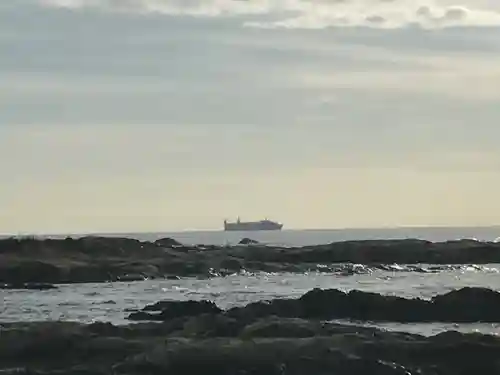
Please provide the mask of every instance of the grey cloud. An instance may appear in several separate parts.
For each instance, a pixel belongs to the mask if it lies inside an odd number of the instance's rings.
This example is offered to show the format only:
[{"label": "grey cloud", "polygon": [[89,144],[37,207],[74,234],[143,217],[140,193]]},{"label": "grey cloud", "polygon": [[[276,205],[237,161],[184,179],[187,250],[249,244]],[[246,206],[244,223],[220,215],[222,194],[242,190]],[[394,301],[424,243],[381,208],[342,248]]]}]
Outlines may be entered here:
[{"label": "grey cloud", "polygon": [[370,22],[368,23],[378,24],[382,24],[387,21],[384,17],[377,15],[374,15],[366,17],[366,21]]},{"label": "grey cloud", "polygon": [[460,7],[451,7],[447,9],[443,18],[456,21],[465,19],[468,15],[468,11],[466,8]]},{"label": "grey cloud", "polygon": [[[443,6],[438,2],[418,1],[400,0],[396,1],[372,0],[325,0],[321,1],[299,0],[262,0],[246,1],[224,0],[119,0],[97,0],[85,3],[78,0],[45,0],[45,4],[54,6],[74,8],[88,7],[108,10],[202,17],[257,16],[271,16],[275,20],[255,19],[244,24],[248,26],[268,28],[307,28],[318,29],[332,27],[358,26],[392,28],[399,28],[413,24],[426,28],[433,28],[465,26],[500,26],[500,14],[493,9],[479,8],[471,4],[468,8],[459,5]],[[411,17],[406,16],[413,13]]]},{"label": "grey cloud", "polygon": [[452,6],[444,9],[441,15],[434,12],[432,8],[428,6],[420,6],[416,11],[416,15],[421,18],[427,21],[436,22],[458,22],[465,21],[469,16],[470,11],[467,8],[458,6]]}]

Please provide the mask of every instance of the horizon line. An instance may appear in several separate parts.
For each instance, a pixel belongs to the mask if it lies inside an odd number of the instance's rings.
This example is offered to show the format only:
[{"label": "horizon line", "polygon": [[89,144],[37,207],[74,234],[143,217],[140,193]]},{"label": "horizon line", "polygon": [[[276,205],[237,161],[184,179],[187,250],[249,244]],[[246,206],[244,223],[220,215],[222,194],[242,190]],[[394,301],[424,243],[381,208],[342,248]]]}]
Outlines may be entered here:
[{"label": "horizon line", "polygon": [[[91,231],[52,233],[22,232],[14,233],[0,233],[0,237],[39,236],[47,237],[54,236],[77,236],[81,237],[100,236],[106,236],[111,235],[115,236],[124,235],[135,235],[139,234],[143,235],[152,234],[174,234],[203,232],[207,233],[224,232],[223,228],[211,229],[199,229],[192,228],[188,229],[159,231],[119,231],[115,232],[111,231],[99,231],[93,232]],[[310,232],[315,231],[319,232],[332,231],[352,231],[375,230],[393,230],[416,229],[435,229],[439,230],[454,229],[489,229],[500,228],[500,224],[493,224],[489,225],[411,225],[364,227],[343,227],[321,228],[302,228],[294,227],[270,232],[292,232],[305,231]],[[258,233],[262,231],[253,231],[252,233]]]}]

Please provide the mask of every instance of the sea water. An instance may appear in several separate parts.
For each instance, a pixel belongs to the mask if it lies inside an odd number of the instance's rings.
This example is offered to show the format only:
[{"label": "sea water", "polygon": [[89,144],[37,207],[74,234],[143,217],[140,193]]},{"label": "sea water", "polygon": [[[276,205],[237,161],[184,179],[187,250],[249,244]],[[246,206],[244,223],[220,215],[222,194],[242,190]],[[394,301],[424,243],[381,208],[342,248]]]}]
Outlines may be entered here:
[{"label": "sea water", "polygon": [[[356,274],[348,276],[331,273],[308,273],[304,274],[274,273],[239,274],[208,279],[187,278],[179,280],[150,280],[126,283],[117,282],[109,283],[61,285],[58,289],[43,291],[24,290],[20,291],[0,291],[0,322],[14,321],[64,320],[85,322],[104,321],[120,324],[130,323],[125,319],[130,311],[161,300],[212,300],[222,308],[229,308],[260,300],[276,298],[296,298],[315,287],[348,290],[355,289],[405,297],[422,297],[426,298],[465,286],[478,286],[500,291],[500,264],[482,265],[465,265],[457,269],[451,268],[435,273],[424,273],[410,272],[404,268],[394,267],[392,271],[374,270],[365,274]],[[265,243],[293,246],[319,244],[344,240],[406,238],[420,238],[435,241],[441,241],[464,238],[475,238],[479,240],[495,240],[500,232],[497,228],[451,228],[425,229],[411,228],[395,230],[357,230],[256,232],[252,233],[224,232],[197,232],[130,234],[125,236],[147,240],[152,240],[163,237],[172,237],[185,244],[213,244],[236,243],[243,237],[249,237]],[[468,332],[473,331],[496,334],[500,332],[500,324],[444,324],[440,323],[422,324],[378,324],[367,322],[346,322],[352,324],[375,325],[385,329],[405,331],[429,335],[450,329]]]},{"label": "sea water", "polygon": [[[483,241],[494,241],[500,237],[500,226],[493,226],[489,227],[414,227],[367,229],[339,229],[263,231],[246,232],[204,231],[162,232],[148,233],[128,233],[94,234],[92,235],[117,236],[135,238],[142,240],[152,241],[164,237],[171,237],[184,244],[231,245],[236,244],[243,238],[247,237],[269,245],[300,246],[324,244],[339,241],[377,239],[398,239],[411,238],[422,239],[436,242],[460,239],[475,239]],[[54,235],[49,237],[62,238],[67,235]],[[81,235],[74,235],[74,237],[80,237]]]}]

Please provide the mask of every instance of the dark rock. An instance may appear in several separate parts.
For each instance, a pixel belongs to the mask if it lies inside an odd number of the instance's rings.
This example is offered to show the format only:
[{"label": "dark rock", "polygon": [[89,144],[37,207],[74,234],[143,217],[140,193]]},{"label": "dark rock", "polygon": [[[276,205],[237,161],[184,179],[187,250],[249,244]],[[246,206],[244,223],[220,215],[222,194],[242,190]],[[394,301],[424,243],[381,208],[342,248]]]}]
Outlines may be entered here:
[{"label": "dark rock", "polygon": [[130,313],[127,319],[134,321],[160,321],[164,319],[160,318],[158,314],[153,314],[142,311],[135,311]]},{"label": "dark rock", "polygon": [[[85,324],[56,322],[38,323],[6,323],[1,325],[0,344],[0,373],[10,374],[53,375],[71,374],[90,375],[112,374],[123,375],[156,374],[281,375],[323,374],[348,375],[457,375],[500,374],[499,352],[500,341],[499,337],[451,332],[432,337],[381,331],[374,329],[294,319],[269,318],[240,329],[236,320],[220,315],[207,314],[189,318],[187,322],[135,324],[128,326],[116,326],[106,323]],[[220,334],[213,330],[214,325],[222,326]]]},{"label": "dark rock", "polygon": [[155,245],[162,247],[177,247],[184,246],[180,242],[172,238],[167,238],[162,238],[155,241]]},{"label": "dark rock", "polygon": [[[451,264],[475,264],[500,263],[500,243],[482,242],[467,240],[436,243],[419,240],[393,240],[347,241],[321,245],[289,248],[259,245],[249,238],[241,240],[255,246],[184,246],[174,239],[165,238],[152,242],[148,242],[125,238],[88,236],[76,239],[68,238],[62,239],[13,238],[0,240],[0,283],[14,284],[33,283],[46,283],[50,284],[117,281],[126,279],[130,281],[174,275],[182,277],[218,277],[246,270],[253,272],[304,272],[308,271],[333,272],[347,277],[359,273],[368,273],[374,268],[384,269],[390,272],[440,272],[451,268]],[[418,264],[435,264],[423,269]]]},{"label": "dark rock", "polygon": [[438,320],[443,320],[452,315],[454,322],[499,322],[500,318],[499,314],[500,308],[500,293],[486,288],[478,288],[466,287],[461,289],[452,291],[443,295],[439,295],[432,298],[431,302],[434,308]]},{"label": "dark rock", "polygon": [[255,338],[259,337],[263,338],[267,337],[282,338],[299,338],[314,337],[321,331],[322,325],[318,322],[311,322],[300,319],[292,318],[280,318],[273,316],[269,318],[265,318],[249,325],[244,328],[240,335],[243,338]]},{"label": "dark rock", "polygon": [[42,283],[22,283],[18,284],[12,283],[7,283],[5,284],[0,284],[0,289],[21,290],[48,290],[57,289],[57,286],[53,285],[54,284]]},{"label": "dark rock", "polygon": [[144,275],[138,274],[124,274],[126,275],[119,276],[117,277],[117,281],[128,282],[139,281],[143,281],[147,279]]},{"label": "dark rock", "polygon": [[240,260],[232,257],[229,257],[222,260],[221,259],[220,266],[221,268],[230,271],[236,272],[240,271],[244,268],[243,267]]},{"label": "dark rock", "polygon": [[[336,289],[313,289],[297,299],[276,299],[269,301],[261,301],[223,311],[210,301],[162,301],[147,306],[142,310],[129,315],[129,320],[166,321],[177,318],[183,318],[204,315],[209,316],[202,322],[206,325],[218,320],[210,316],[224,315],[224,319],[234,321],[244,325],[250,325],[260,319],[273,317],[328,320],[337,319],[346,319],[364,321],[399,322],[500,322],[500,317],[497,313],[500,309],[500,293],[482,288],[463,288],[426,300],[418,298],[410,299],[354,290],[347,293]],[[274,332],[284,329],[282,323],[287,321],[282,319],[276,329],[276,321],[267,322],[268,326],[262,329]],[[306,331],[310,334],[309,325]],[[253,327],[248,329],[261,329]]]},{"label": "dark rock", "polygon": [[[136,320],[153,320],[164,321],[180,317],[189,317],[204,314],[216,314],[222,312],[213,302],[209,301],[161,301],[151,305],[147,305],[142,311],[131,313],[127,319]],[[149,312],[160,312],[153,314]]]},{"label": "dark rock", "polygon": [[16,262],[2,262],[2,258],[0,256],[0,282],[14,284],[41,283],[56,283],[64,277],[63,271],[57,266],[46,261],[42,261],[26,259],[19,260]]},{"label": "dark rock", "polygon": [[259,244],[259,241],[254,240],[249,238],[244,238],[238,242],[240,243],[238,244],[242,245]]},{"label": "dark rock", "polygon": [[437,296],[430,300],[425,300],[417,298],[409,299],[354,290],[347,293],[336,289],[323,290],[315,289],[305,294],[298,299],[280,299],[252,303],[242,307],[236,307],[229,310],[228,315],[248,322],[268,316],[293,317],[312,319],[346,319],[370,321],[417,322],[500,322],[500,316],[498,312],[500,308],[500,293],[482,288],[465,288],[442,295]]},{"label": "dark rock", "polygon": [[242,322],[224,315],[225,314],[214,314],[204,314],[189,318],[184,324],[182,332],[183,336],[192,337],[236,337],[244,326]]},{"label": "dark rock", "polygon": [[165,276],[165,279],[168,280],[180,280],[180,277],[178,276],[172,275],[169,275]]}]

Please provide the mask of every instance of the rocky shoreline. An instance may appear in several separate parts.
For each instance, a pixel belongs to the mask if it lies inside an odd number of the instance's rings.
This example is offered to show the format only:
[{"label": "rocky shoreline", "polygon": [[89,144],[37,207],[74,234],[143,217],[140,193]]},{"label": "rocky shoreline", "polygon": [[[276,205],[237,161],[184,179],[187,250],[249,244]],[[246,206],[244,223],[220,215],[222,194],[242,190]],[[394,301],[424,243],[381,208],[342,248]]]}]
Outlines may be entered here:
[{"label": "rocky shoreline", "polygon": [[9,324],[3,325],[0,337],[0,373],[7,375],[110,375],[154,375],[158,374],[187,375],[211,374],[224,375],[244,374],[261,375],[296,375],[319,374],[354,375],[439,375],[498,374],[500,370],[498,359],[500,341],[497,337],[449,332],[428,338],[416,335],[386,332],[374,329],[362,329],[354,327],[297,320],[284,320],[277,322],[270,318],[244,328],[240,335],[220,337],[198,331],[192,332],[189,325],[170,333],[170,327],[163,324],[148,324],[120,327],[99,323],[84,325],[73,323],[51,323]]},{"label": "rocky shoreline", "polygon": [[[354,318],[368,320],[384,314],[387,319],[409,316],[411,321],[421,313],[425,318],[460,317],[459,307],[468,311],[492,308],[489,317],[497,311],[500,293],[478,288],[466,288],[439,296],[428,302],[438,307],[431,308],[419,299],[414,301],[416,312],[408,315],[404,300],[356,291],[346,294],[336,290],[312,290],[296,300],[276,300],[252,304],[224,311],[209,301],[160,301],[141,310],[142,314],[159,314],[158,322],[139,322],[121,326],[104,323],[83,324],[66,322],[0,323],[0,374],[51,375],[61,374],[82,375],[112,374],[119,375],[159,374],[276,375],[332,374],[343,375],[441,375],[500,374],[500,338],[488,335],[447,332],[431,337],[329,322],[325,319],[337,316],[340,310]],[[425,309],[441,312],[433,317],[425,313]],[[469,315],[470,320],[483,318],[479,315]]]},{"label": "rocky shoreline", "polygon": [[[151,242],[125,238],[101,237],[85,237],[60,239],[14,238],[0,240],[0,287],[12,288],[25,285],[29,288],[33,283],[50,284],[143,280],[149,278],[205,277],[222,276],[242,272],[332,272],[347,276],[358,273],[367,273],[375,269],[397,271],[402,269],[393,264],[408,265],[402,271],[423,272],[438,272],[458,265],[500,263],[500,243],[465,240],[436,243],[420,240],[385,240],[337,242],[323,245],[289,248],[257,244],[228,246],[193,246],[183,245],[172,239],[166,238]],[[424,267],[420,264],[431,264],[435,266]]]},{"label": "rocky shoreline", "polygon": [[[58,321],[0,323],[0,374],[7,375],[144,375],[169,374],[196,375],[200,374],[233,375],[365,375],[468,375],[500,373],[500,338],[492,335],[470,334],[449,331],[430,337],[366,327],[362,325],[382,323],[500,323],[500,293],[491,289],[469,287],[456,290],[427,299],[412,299],[354,290],[347,292],[336,289],[312,289],[298,298],[282,298],[223,309],[209,300],[159,301],[136,310],[125,310],[129,324],[120,325],[98,322],[91,324]],[[0,240],[0,289],[31,289],[40,294],[67,283],[141,280],[147,278],[209,277],[240,272],[304,272],[309,270],[331,272],[347,276],[379,269],[406,272],[437,272],[469,264],[500,263],[500,244],[465,240],[441,243],[413,240],[355,241],[296,248],[283,248],[252,244],[227,247],[209,246],[185,246],[170,239],[147,242],[121,238],[85,237],[80,239],[43,240],[26,238]]]},{"label": "rocky shoreline", "polygon": [[220,316],[220,320],[236,321],[248,323],[257,319],[268,317],[332,320],[346,319],[357,321],[413,323],[433,322],[472,323],[476,322],[489,323],[500,323],[500,292],[495,291],[485,288],[466,287],[436,296],[428,300],[419,298],[406,298],[356,290],[346,292],[336,289],[314,289],[297,298],[254,302],[242,307],[234,307],[226,311],[222,310],[211,301],[161,301],[155,304],[145,306],[142,310],[130,313],[128,319],[138,321],[166,321],[180,317],[213,314]]}]

